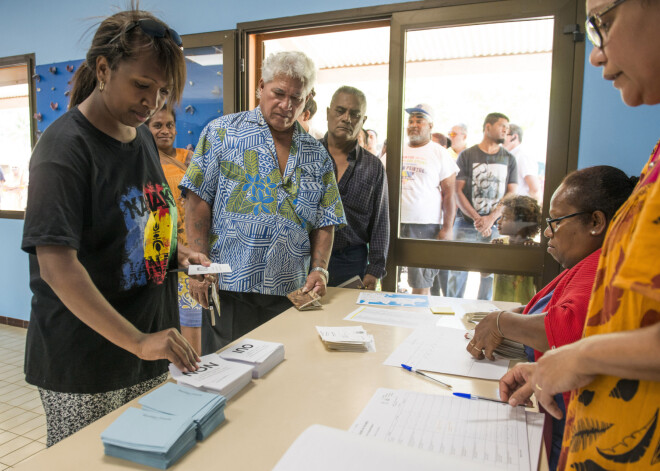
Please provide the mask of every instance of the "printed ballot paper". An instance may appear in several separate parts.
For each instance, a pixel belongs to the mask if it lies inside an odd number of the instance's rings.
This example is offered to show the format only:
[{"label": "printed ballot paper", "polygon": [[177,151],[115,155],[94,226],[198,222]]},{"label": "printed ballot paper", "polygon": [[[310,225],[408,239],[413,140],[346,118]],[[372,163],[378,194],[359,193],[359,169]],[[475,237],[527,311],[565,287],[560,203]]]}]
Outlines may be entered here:
[{"label": "printed ballot paper", "polygon": [[348,431],[353,433],[433,452],[451,458],[463,458],[481,467],[477,469],[517,471],[528,471],[530,467],[526,416],[524,407],[512,407],[507,404],[408,391],[379,388]]},{"label": "printed ballot paper", "polygon": [[211,265],[207,267],[202,265],[189,265],[188,270],[188,275],[203,275],[207,274],[228,273],[232,272],[230,265],[226,264],[215,263],[211,263]]},{"label": "printed ballot paper", "polygon": [[232,346],[219,353],[220,358],[230,361],[234,361],[253,366],[252,375],[253,378],[260,378],[281,362],[284,360],[284,344],[273,342],[269,342],[246,338]]},{"label": "printed ballot paper", "polygon": [[205,391],[219,393],[229,399],[237,393],[251,381],[253,366],[237,362],[227,361],[223,359],[217,354],[210,354],[201,357],[201,362],[198,363],[199,369],[193,372],[181,372],[175,365],[170,364],[169,369],[173,378],[179,384]]},{"label": "printed ballot paper", "polygon": [[401,364],[412,365],[418,370],[493,380],[498,380],[508,371],[509,359],[483,360],[476,360],[465,350],[469,341],[465,337],[465,330],[446,327],[426,327],[417,329],[406,338],[386,360],[383,364],[400,368]]}]

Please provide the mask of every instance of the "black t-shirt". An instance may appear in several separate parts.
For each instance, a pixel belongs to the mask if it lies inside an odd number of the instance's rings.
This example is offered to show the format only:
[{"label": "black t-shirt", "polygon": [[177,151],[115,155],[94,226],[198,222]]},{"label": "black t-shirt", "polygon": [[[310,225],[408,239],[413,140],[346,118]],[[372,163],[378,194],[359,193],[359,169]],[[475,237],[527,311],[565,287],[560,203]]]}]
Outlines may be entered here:
[{"label": "black t-shirt", "polygon": [[176,205],[161,168],[155,143],[146,126],[139,126],[136,139],[124,144],[99,131],[75,107],[54,122],[43,134],[34,150],[30,164],[30,179],[22,245],[22,249],[30,254],[30,286],[33,293],[30,321],[27,336],[25,368],[27,382],[48,389],[61,392],[88,393],[105,392],[134,385],[167,372],[167,360],[144,361],[110,342],[84,324],[66,308],[52,290],[40,277],[35,247],[50,245],[71,247],[77,251],[78,257],[96,286],[113,307],[142,332],[150,333],[178,326],[176,274],[167,274],[168,268],[176,267]]},{"label": "black t-shirt", "polygon": [[[516,158],[501,146],[496,154],[488,154],[482,151],[477,144],[461,152],[458,157],[457,162],[459,172],[456,178],[466,182],[462,192],[479,215],[484,216],[490,214],[507,192],[508,185],[518,183]],[[471,218],[459,210],[457,214],[463,217],[466,221],[473,222]]]}]

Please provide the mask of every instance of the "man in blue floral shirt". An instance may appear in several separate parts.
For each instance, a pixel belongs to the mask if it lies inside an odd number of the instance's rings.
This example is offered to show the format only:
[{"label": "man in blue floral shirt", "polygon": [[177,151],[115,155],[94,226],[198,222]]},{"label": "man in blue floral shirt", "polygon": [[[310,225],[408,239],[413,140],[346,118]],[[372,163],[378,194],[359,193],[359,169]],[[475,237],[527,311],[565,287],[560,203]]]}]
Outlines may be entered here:
[{"label": "man in blue floral shirt", "polygon": [[[299,288],[322,296],[325,292],[328,275],[327,268],[331,252],[335,226],[343,226],[346,222],[336,182],[332,160],[320,143],[303,131],[296,120],[301,113],[314,85],[316,73],[312,61],[300,52],[282,52],[268,57],[264,64],[259,89],[260,105],[256,109],[219,118],[208,124],[202,133],[194,157],[180,186],[186,193],[186,222],[189,244],[210,256],[213,262],[230,264],[232,272],[221,276],[219,280],[221,315],[214,342],[203,332],[203,352],[213,351],[252,330],[291,306],[285,295]],[[191,282],[191,292],[203,305],[207,305],[206,286],[200,282]]]}]

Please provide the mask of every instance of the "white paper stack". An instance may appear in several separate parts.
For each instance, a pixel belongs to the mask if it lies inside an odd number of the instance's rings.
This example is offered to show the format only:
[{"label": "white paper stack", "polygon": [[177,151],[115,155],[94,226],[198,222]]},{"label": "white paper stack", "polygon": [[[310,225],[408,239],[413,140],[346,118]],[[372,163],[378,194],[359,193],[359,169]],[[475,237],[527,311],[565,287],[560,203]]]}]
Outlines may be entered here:
[{"label": "white paper stack", "polygon": [[204,391],[218,393],[224,396],[228,400],[232,397],[251,381],[253,366],[237,362],[232,362],[224,360],[216,354],[211,354],[201,357],[201,362],[197,363],[199,367],[198,371],[183,373],[175,365],[170,364],[169,369],[172,376],[179,384]]},{"label": "white paper stack", "polygon": [[318,332],[324,345],[331,350],[355,352],[360,352],[375,351],[375,345],[373,336],[367,333],[361,325],[359,326],[329,327],[315,326]]},{"label": "white paper stack", "polygon": [[238,362],[253,366],[252,375],[253,378],[260,378],[281,362],[284,360],[284,345],[280,343],[263,341],[252,339],[245,339],[234,346],[219,353],[220,357],[225,360]]}]

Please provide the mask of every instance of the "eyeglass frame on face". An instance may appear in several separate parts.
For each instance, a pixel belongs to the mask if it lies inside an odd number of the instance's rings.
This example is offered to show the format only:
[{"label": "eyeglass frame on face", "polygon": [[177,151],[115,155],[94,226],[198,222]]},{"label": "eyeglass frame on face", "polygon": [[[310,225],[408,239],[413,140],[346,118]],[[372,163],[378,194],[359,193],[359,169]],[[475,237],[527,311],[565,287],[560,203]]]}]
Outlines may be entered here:
[{"label": "eyeglass frame on face", "polygon": [[603,46],[604,40],[603,35],[600,29],[603,24],[602,16],[603,16],[627,0],[615,0],[599,12],[593,14],[588,17],[585,23],[585,29],[587,36],[594,46],[595,47],[601,49]]},{"label": "eyeglass frame on face", "polygon": [[546,222],[548,226],[551,230],[551,233],[554,238],[555,235],[555,230],[557,230],[553,227],[553,223],[559,222],[562,220],[574,217],[583,214],[587,214],[591,212],[589,211],[582,211],[574,213],[568,215],[556,218],[546,218]]},{"label": "eyeglass frame on face", "polygon": [[119,33],[108,42],[110,44],[117,40],[123,34],[127,34],[134,29],[139,26],[142,31],[151,38],[165,38],[168,32],[170,38],[179,47],[183,48],[183,43],[181,37],[174,29],[167,27],[155,20],[150,18],[143,18],[135,21],[123,31]]}]

